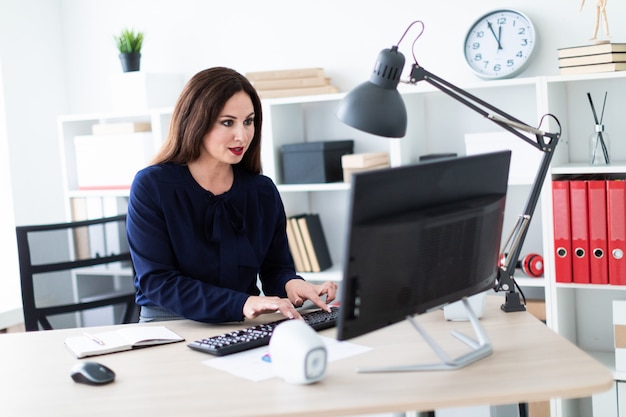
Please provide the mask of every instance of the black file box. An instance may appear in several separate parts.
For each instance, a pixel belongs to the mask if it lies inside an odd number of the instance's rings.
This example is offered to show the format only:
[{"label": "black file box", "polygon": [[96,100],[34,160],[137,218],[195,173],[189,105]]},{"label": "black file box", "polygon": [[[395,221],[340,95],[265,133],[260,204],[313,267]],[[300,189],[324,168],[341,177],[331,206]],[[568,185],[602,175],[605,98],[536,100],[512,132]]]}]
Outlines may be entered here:
[{"label": "black file box", "polygon": [[287,144],[281,146],[283,184],[326,183],[343,181],[343,172],[341,164],[341,156],[353,153],[354,147],[354,140],[337,140]]}]

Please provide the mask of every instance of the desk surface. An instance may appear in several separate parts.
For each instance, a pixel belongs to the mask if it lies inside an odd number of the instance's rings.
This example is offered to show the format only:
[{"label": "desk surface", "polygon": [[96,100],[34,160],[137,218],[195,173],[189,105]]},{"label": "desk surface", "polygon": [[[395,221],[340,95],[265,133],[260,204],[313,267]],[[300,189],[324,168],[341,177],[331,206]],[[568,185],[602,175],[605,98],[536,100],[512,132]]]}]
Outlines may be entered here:
[{"label": "desk surface", "polygon": [[[112,416],[135,415],[164,416],[342,416],[487,404],[502,404],[582,397],[608,389],[614,380],[610,371],[526,312],[506,314],[499,309],[500,300],[490,296],[481,321],[495,350],[492,355],[460,370],[400,373],[362,374],[354,372],[357,366],[399,365],[436,362],[436,358],[416,331],[406,321],[349,341],[374,348],[366,353],[329,363],[325,380],[313,385],[293,385],[276,378],[259,382],[252,382],[202,364],[212,356],[189,349],[184,342],[90,358],[111,367],[118,375],[115,383],[98,387],[74,383],[69,376],[70,369],[77,361],[63,345],[65,337],[83,331],[75,329],[0,335],[0,409],[3,415],[26,416]],[[473,335],[469,322],[445,322],[442,310],[417,317],[419,322],[451,355],[464,353],[467,348],[447,333],[452,329],[458,329],[469,335]],[[224,332],[231,328],[251,325],[209,325],[187,321],[162,323],[190,341]],[[334,338],[332,329],[321,333]]]}]

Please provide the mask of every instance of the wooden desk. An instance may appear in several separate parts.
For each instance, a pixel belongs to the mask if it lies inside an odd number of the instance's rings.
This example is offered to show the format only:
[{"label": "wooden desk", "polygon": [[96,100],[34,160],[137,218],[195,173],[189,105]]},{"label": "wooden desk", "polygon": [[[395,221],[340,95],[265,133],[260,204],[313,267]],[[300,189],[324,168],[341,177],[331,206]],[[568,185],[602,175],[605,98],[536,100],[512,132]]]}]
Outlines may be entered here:
[{"label": "wooden desk", "polygon": [[[359,374],[354,371],[357,366],[396,365],[433,362],[437,360],[416,332],[406,321],[352,340],[356,343],[373,347],[369,352],[329,364],[325,380],[313,385],[292,385],[276,378],[260,382],[251,382],[202,364],[212,356],[188,349],[185,342],[91,358],[111,367],[118,374],[115,384],[97,387],[74,383],[69,376],[70,369],[77,361],[63,345],[64,337],[82,331],[77,329],[0,335],[0,414],[8,416],[169,416],[341,416],[488,404],[505,404],[546,400],[555,397],[567,398],[584,397],[610,388],[614,378],[609,370],[527,313],[504,313],[499,310],[500,300],[489,300],[482,321],[493,345],[494,354],[461,370],[405,373]],[[447,333],[454,327],[472,335],[470,324],[445,322],[441,310],[418,317],[419,322],[452,354],[465,352],[466,347]],[[190,341],[225,331],[233,326],[213,326],[187,321],[166,322],[166,325]],[[334,330],[325,330],[323,335],[334,336]]]}]

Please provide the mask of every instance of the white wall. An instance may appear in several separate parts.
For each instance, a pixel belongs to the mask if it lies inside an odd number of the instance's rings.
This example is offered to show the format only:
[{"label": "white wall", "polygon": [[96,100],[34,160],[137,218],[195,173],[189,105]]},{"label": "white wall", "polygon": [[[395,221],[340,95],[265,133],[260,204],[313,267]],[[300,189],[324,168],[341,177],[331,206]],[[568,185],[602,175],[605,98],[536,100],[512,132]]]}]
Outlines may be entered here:
[{"label": "white wall", "polygon": [[60,51],[61,20],[60,7],[58,1],[36,0],[0,0],[0,60],[2,67],[0,78],[0,127],[0,238],[2,274],[0,278],[0,328],[13,325],[21,320],[21,302],[15,232],[15,225],[40,222],[57,221],[64,218],[64,203],[61,191],[60,158],[57,144],[56,119],[59,113],[66,112],[65,97],[64,59]]},{"label": "white wall", "polygon": [[[56,119],[60,114],[108,111],[112,108],[110,79],[121,71],[112,36],[125,26],[132,26],[146,33],[141,70],[148,72],[184,74],[185,80],[201,69],[218,65],[229,66],[241,72],[315,66],[323,67],[339,88],[346,91],[368,78],[378,52],[398,42],[406,27],[414,20],[423,20],[426,28],[414,51],[421,65],[453,83],[460,84],[477,80],[464,64],[462,44],[469,25],[487,11],[504,7],[515,8],[527,14],[534,22],[540,38],[536,57],[521,76],[553,75],[558,74],[556,48],[587,43],[593,30],[595,1],[587,0],[582,12],[578,10],[580,2],[571,0],[439,0],[388,0],[384,2],[357,0],[6,0],[0,0],[0,59],[3,63],[6,122],[16,225],[65,220],[65,208],[62,193]],[[608,2],[608,10],[613,42],[626,41],[626,2]],[[412,40],[417,34],[412,30],[400,46],[410,63]],[[14,236],[1,230],[0,242],[13,240]]]},{"label": "white wall", "polygon": [[21,320],[21,302],[19,280],[14,278],[19,276],[19,270],[17,256],[17,247],[15,237],[15,229],[8,143],[2,77],[2,63],[0,60],[0,193],[3,197],[0,206],[0,236],[12,236],[13,239],[2,240],[0,255],[0,264],[3,272],[0,276],[0,329],[14,325]]},{"label": "white wall", "polygon": [[60,159],[57,137],[56,116],[67,111],[66,98],[65,60],[62,51],[61,34],[62,18],[58,1],[38,0],[0,0],[0,58],[3,63],[3,74],[6,115],[6,123],[14,193],[16,224],[58,221],[64,219],[64,205],[61,191]]},{"label": "white wall", "polygon": [[[397,43],[409,23],[418,19],[425,23],[425,32],[416,45],[415,54],[421,65],[448,80],[459,83],[476,80],[464,63],[462,46],[467,29],[482,13],[496,8],[511,7],[523,11],[534,21],[540,38],[536,59],[521,76],[558,74],[556,48],[586,43],[593,32],[595,0],[587,0],[583,11],[579,12],[580,1],[566,0],[485,0],[479,1],[457,0],[389,0],[382,2],[355,0],[239,0],[219,1],[197,0],[62,0],[69,98],[71,112],[100,111],[110,108],[109,79],[121,71],[111,36],[127,24],[146,33],[142,64],[144,71],[183,73],[187,78],[205,67],[220,65],[230,66],[242,72],[267,69],[319,66],[324,68],[343,91],[368,78],[379,50]],[[607,4],[614,40],[626,41],[626,3],[614,1]],[[412,30],[400,46],[409,60],[411,43],[417,32]]]}]

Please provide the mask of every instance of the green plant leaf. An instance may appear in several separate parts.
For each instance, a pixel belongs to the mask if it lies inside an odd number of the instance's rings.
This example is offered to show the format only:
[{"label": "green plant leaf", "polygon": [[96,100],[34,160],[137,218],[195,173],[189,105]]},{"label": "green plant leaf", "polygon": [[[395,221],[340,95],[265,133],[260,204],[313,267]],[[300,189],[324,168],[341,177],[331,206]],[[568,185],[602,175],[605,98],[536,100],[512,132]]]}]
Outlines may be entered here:
[{"label": "green plant leaf", "polygon": [[144,36],[143,32],[135,32],[135,30],[131,28],[126,28],[121,31],[119,35],[114,35],[114,40],[117,48],[120,53],[140,53],[142,48]]}]

